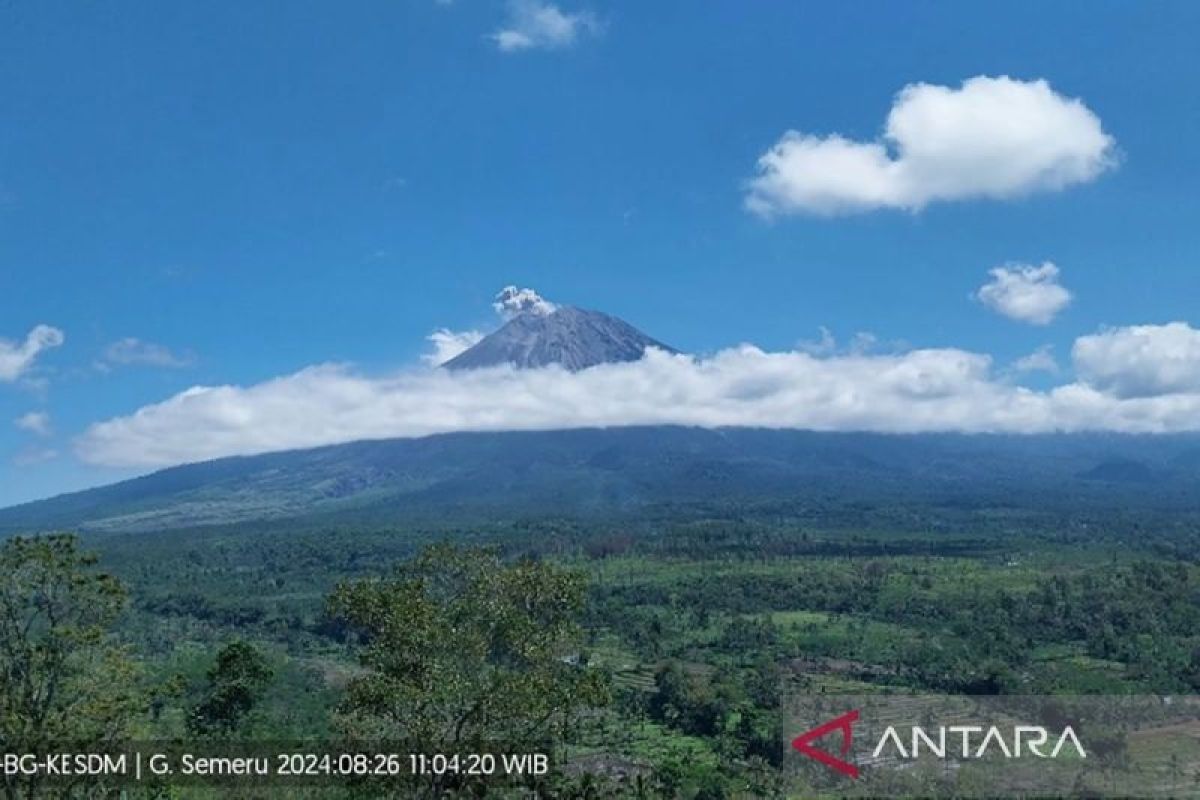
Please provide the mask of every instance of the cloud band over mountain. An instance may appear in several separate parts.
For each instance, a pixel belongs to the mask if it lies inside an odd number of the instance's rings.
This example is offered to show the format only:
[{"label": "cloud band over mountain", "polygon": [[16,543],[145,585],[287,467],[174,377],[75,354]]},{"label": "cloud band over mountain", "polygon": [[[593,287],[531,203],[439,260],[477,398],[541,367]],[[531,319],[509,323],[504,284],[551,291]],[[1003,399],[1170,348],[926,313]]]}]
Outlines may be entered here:
[{"label": "cloud band over mountain", "polygon": [[1030,433],[1064,431],[1166,432],[1200,430],[1200,383],[1179,376],[1200,373],[1200,332],[1183,323],[1106,330],[1077,340],[1073,355],[1078,379],[1043,392],[1015,384],[983,354],[956,349],[925,349],[896,354],[852,353],[820,357],[806,352],[766,352],[747,345],[702,358],[651,351],[638,362],[603,365],[573,373],[557,367],[521,370],[505,367],[458,372],[436,369],[410,370],[380,377],[365,376],[344,365],[320,365],[253,386],[196,387],[131,414],[93,425],[75,442],[79,456],[90,463],[115,466],[154,467],[226,456],[323,445],[362,439],[415,436],[454,431],[524,430],[643,424],[669,424],[898,432],[960,431]]}]

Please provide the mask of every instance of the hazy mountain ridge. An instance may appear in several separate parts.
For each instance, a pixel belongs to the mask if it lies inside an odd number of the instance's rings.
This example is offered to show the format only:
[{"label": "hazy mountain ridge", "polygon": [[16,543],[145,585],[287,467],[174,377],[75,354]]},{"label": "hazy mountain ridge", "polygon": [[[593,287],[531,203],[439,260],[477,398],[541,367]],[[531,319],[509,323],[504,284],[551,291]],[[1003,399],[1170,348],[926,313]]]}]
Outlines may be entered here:
[{"label": "hazy mountain ridge", "polygon": [[748,499],[825,503],[929,503],[1037,508],[1048,503],[1087,501],[1095,507],[1137,504],[1200,507],[1200,463],[1196,460],[1198,437],[1083,436],[887,435],[752,429],[707,429],[658,426],[530,432],[444,434],[422,438],[369,441],[185,465],[117,484],[0,510],[0,532],[76,527],[91,530],[147,530],[344,513],[399,520],[417,512],[448,516],[462,511],[549,512],[565,516],[642,508],[669,503],[737,502]]}]

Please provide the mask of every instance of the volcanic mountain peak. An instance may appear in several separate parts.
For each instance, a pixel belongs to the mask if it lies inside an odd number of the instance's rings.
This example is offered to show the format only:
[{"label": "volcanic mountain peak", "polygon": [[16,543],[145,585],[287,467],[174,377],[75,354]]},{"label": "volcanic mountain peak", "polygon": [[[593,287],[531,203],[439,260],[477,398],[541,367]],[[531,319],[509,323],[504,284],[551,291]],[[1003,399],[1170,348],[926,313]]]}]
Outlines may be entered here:
[{"label": "volcanic mountain peak", "polygon": [[569,370],[576,371],[601,364],[640,360],[647,348],[653,347],[672,353],[676,350],[648,336],[622,320],[604,313],[567,306],[558,306],[548,310],[543,309],[517,314],[502,327],[443,365],[450,369],[469,369],[511,364],[520,368],[534,368],[557,364]]}]

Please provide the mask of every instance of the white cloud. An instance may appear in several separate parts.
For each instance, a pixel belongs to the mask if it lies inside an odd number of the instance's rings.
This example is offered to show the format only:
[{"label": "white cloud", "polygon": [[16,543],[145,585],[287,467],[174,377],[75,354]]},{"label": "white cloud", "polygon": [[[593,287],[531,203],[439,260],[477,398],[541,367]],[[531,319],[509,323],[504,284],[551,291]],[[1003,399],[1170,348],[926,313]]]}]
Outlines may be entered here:
[{"label": "white cloud", "polygon": [[507,320],[524,313],[539,314],[549,314],[555,312],[557,305],[545,299],[532,289],[528,288],[518,288],[512,284],[503,288],[494,299],[493,308],[501,317]]},{"label": "white cloud", "polygon": [[1045,80],[1025,81],[1004,77],[976,76],[956,88],[919,83],[905,86],[896,96],[881,139],[862,143],[837,134],[822,136],[791,130],[758,159],[758,175],[749,182],[745,203],[749,210],[766,218],[795,213],[830,215],[889,208],[919,210],[933,202],[983,198],[1000,199],[1059,189],[1092,180],[1116,164],[1115,140],[1103,131],[1099,118],[1079,100],[1058,95]]},{"label": "white cloud", "polygon": [[586,11],[571,13],[564,12],[556,5],[538,0],[511,0],[508,4],[508,16],[504,26],[489,36],[502,52],[514,52],[532,49],[562,49],[572,46],[582,35],[600,33],[601,26],[595,15]]},{"label": "white cloud", "polygon": [[980,288],[975,296],[988,307],[1001,314],[1015,320],[1037,325],[1046,325],[1071,302],[1072,294],[1057,282],[1061,271],[1052,262],[1045,262],[1040,267],[1018,264],[989,270],[992,280]]},{"label": "white cloud", "polygon": [[1110,329],[1076,339],[1072,352],[1077,374],[1089,385],[1123,398],[1142,398],[1166,395],[1200,393],[1200,331],[1183,322],[1174,322],[1164,325],[1143,325]]},{"label": "white cloud", "polygon": [[40,411],[29,412],[15,419],[13,424],[19,429],[42,436],[50,436],[51,430],[50,417],[48,413]]},{"label": "white cloud", "polygon": [[168,368],[181,368],[191,365],[193,358],[189,355],[180,355],[163,345],[141,340],[133,337],[127,337],[114,342],[106,347],[101,359],[95,365],[103,370],[116,366],[144,366]]},{"label": "white cloud", "polygon": [[31,367],[39,354],[45,350],[60,346],[66,340],[63,332],[56,328],[42,324],[32,329],[23,342],[14,342],[0,338],[0,381],[9,382],[17,379]]},{"label": "white cloud", "polygon": [[836,338],[828,327],[821,325],[818,329],[820,337],[814,340],[801,340],[796,345],[796,350],[815,356],[826,356],[831,355],[837,351],[838,345]]},{"label": "white cloud", "polygon": [[1044,372],[1054,374],[1059,373],[1059,366],[1053,354],[1052,345],[1043,345],[1032,352],[1016,360],[1012,366],[1015,372],[1022,373]]},{"label": "white cloud", "polygon": [[426,337],[433,347],[432,351],[421,356],[422,360],[431,366],[438,366],[452,359],[480,341],[485,335],[478,330],[454,331],[444,328],[439,328]]},{"label": "white cloud", "polygon": [[[651,351],[639,362],[605,365],[573,373],[555,367],[527,370],[504,367],[464,371],[411,370],[380,377],[365,376],[341,365],[320,365],[253,386],[194,387],[165,401],[90,427],[76,442],[77,454],[90,463],[130,467],[153,467],[225,456],[322,445],[361,439],[416,436],[453,431],[527,430],[641,424],[671,424],[900,432],[951,431],[1023,433],[1094,430],[1141,432],[1200,430],[1200,332],[1181,324],[1153,329],[1152,337],[1186,337],[1190,375],[1176,364],[1177,352],[1160,341],[1141,356],[1161,362],[1157,373],[1130,361],[1120,344],[1146,328],[1121,329],[1079,339],[1074,356],[1084,380],[1041,391],[1013,384],[1007,374],[996,374],[989,356],[956,349],[929,349],[887,354],[846,353],[819,358],[805,352],[766,352],[747,345],[702,358]],[[1099,341],[1108,343],[1108,370],[1100,371]],[[1168,393],[1147,395],[1152,386]]]},{"label": "white cloud", "polygon": [[59,454],[57,450],[51,448],[33,447],[21,451],[14,456],[12,460],[15,465],[21,467],[26,467],[44,463],[57,458]]},{"label": "white cloud", "polygon": [[813,340],[801,340],[795,344],[795,350],[814,356],[823,357],[838,355],[852,355],[859,356],[875,353],[897,353],[913,349],[907,343],[899,340],[881,341],[874,333],[867,331],[856,331],[846,345],[842,346],[830,330],[824,326],[819,326],[820,338]]}]

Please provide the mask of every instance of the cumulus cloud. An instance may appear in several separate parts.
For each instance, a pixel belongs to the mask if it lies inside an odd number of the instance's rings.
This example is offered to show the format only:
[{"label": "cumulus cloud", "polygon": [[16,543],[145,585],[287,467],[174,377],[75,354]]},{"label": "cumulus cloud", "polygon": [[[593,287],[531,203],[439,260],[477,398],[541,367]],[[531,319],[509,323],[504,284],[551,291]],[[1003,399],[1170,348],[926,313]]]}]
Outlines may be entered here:
[{"label": "cumulus cloud", "polygon": [[110,369],[115,366],[144,366],[166,368],[182,368],[192,364],[193,358],[189,355],[178,355],[166,346],[132,337],[126,337],[110,344],[106,347],[101,358],[97,363],[97,367],[103,370]]},{"label": "cumulus cloud", "polygon": [[1164,395],[1200,393],[1200,331],[1183,322],[1173,322],[1165,325],[1143,325],[1109,329],[1076,339],[1072,353],[1077,373],[1083,381],[1096,388],[1123,398],[1145,398]]},{"label": "cumulus cloud", "polygon": [[1039,266],[1017,264],[989,270],[992,280],[977,291],[975,297],[996,312],[1015,320],[1036,325],[1046,325],[1071,302],[1072,294],[1058,282],[1060,271],[1052,262],[1046,262]]},{"label": "cumulus cloud", "polygon": [[550,314],[556,310],[557,306],[539,295],[535,290],[528,288],[518,288],[512,284],[503,288],[494,298],[493,307],[500,316],[507,320],[524,313],[539,314]]},{"label": "cumulus cloud", "polygon": [[1012,365],[1014,372],[1023,373],[1043,372],[1054,374],[1059,373],[1059,366],[1053,354],[1052,345],[1043,345],[1032,352],[1016,360]]},{"label": "cumulus cloud", "polygon": [[423,362],[432,366],[439,366],[452,359],[480,341],[485,336],[482,332],[475,330],[455,331],[445,328],[440,328],[428,335],[427,340],[432,346],[432,351],[421,356]]},{"label": "cumulus cloud", "polygon": [[35,412],[29,412],[19,417],[14,420],[14,425],[19,429],[42,436],[50,436],[51,430],[50,417],[48,413],[40,411]]},{"label": "cumulus cloud", "polygon": [[535,0],[511,0],[508,4],[508,14],[505,25],[489,36],[501,52],[515,52],[533,49],[564,49],[573,45],[584,35],[600,33],[601,26],[594,14],[586,11],[566,13],[554,4]]},{"label": "cumulus cloud", "polygon": [[[76,442],[77,453],[87,462],[114,466],[153,467],[237,454],[248,454],[373,438],[418,436],[449,431],[525,430],[644,424],[668,424],[900,432],[952,431],[1025,433],[1094,430],[1153,432],[1200,430],[1200,332],[1179,323],[1170,326],[1118,329],[1079,339],[1073,355],[1083,379],[1042,392],[1018,385],[996,371],[989,356],[953,348],[876,354],[850,352],[822,357],[800,351],[766,352],[748,345],[703,358],[652,350],[639,362],[603,365],[572,373],[557,367],[526,370],[504,367],[465,371],[409,370],[386,376],[367,376],[341,365],[320,365],[253,386],[196,387],[129,415],[92,425]],[[1160,364],[1157,372],[1134,360],[1134,351]]]},{"label": "cumulus cloud", "polygon": [[11,382],[23,375],[34,363],[40,353],[63,344],[65,337],[61,330],[41,323],[31,330],[23,342],[15,342],[0,338],[0,381]]},{"label": "cumulus cloud", "polygon": [[896,96],[880,140],[859,142],[836,134],[822,136],[791,130],[758,159],[757,174],[749,183],[744,203],[749,211],[767,217],[799,213],[830,215],[891,208],[917,211],[934,202],[982,198],[1001,199],[1060,189],[1092,180],[1116,164],[1115,140],[1103,131],[1100,119],[1079,100],[1057,94],[1045,80],[1023,81],[1007,77],[976,76],[957,88],[920,83],[907,85]]}]

